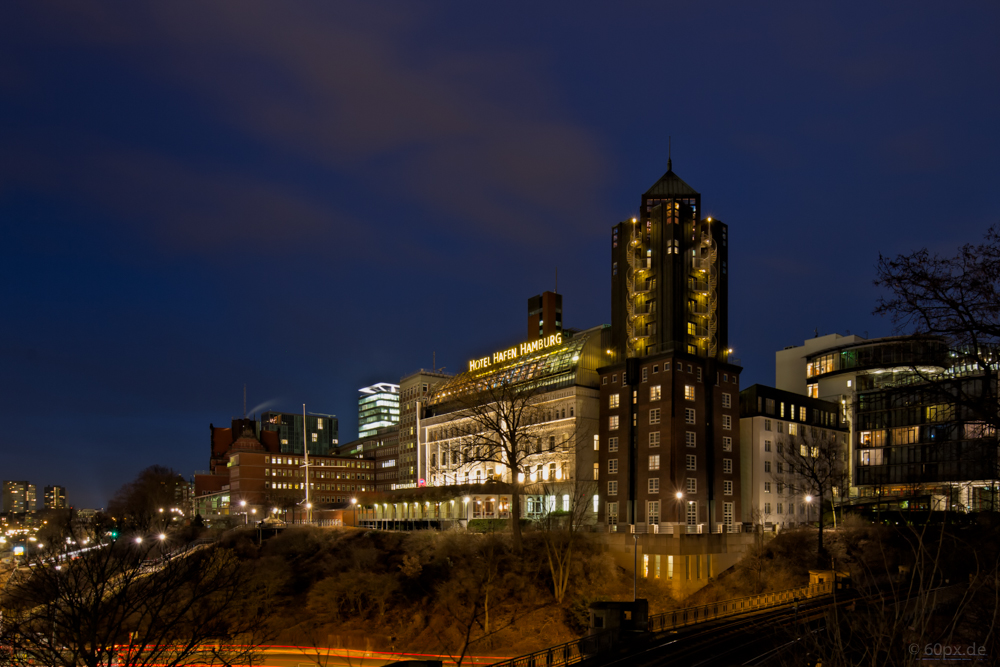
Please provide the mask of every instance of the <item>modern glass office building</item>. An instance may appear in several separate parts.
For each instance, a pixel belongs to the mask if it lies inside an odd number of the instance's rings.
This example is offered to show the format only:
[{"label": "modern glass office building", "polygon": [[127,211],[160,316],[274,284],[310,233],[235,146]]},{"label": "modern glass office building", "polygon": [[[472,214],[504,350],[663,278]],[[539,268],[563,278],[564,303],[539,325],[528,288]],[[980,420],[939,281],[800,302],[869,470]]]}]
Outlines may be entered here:
[{"label": "modern glass office building", "polygon": [[399,385],[388,383],[379,383],[359,390],[359,428],[358,437],[363,438],[376,433],[377,429],[399,424]]}]

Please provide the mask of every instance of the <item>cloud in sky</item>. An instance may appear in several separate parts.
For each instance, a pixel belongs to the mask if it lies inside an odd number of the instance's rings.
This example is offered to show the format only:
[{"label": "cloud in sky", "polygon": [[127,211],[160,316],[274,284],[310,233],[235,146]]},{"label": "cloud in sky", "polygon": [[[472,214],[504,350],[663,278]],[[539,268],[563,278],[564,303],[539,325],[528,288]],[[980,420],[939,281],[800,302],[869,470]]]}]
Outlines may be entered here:
[{"label": "cloud in sky", "polygon": [[[138,76],[158,78],[254,147],[246,164],[213,164],[199,159],[195,149],[180,153],[170,145],[147,148],[148,155],[83,154],[76,169],[84,174],[85,190],[106,198],[110,193],[101,183],[114,183],[119,216],[133,211],[172,245],[218,245],[238,226],[250,232],[279,231],[289,239],[309,238],[321,226],[349,227],[365,213],[339,210],[333,194],[275,183],[273,162],[302,161],[327,169],[331,181],[353,184],[389,201],[410,202],[435,229],[461,233],[470,226],[497,239],[554,238],[560,222],[596,209],[606,161],[593,134],[572,119],[550,90],[553,86],[523,52],[494,53],[435,42],[414,48],[433,16],[411,8],[390,15],[376,7],[291,6],[241,2],[198,5],[197,21],[186,3],[150,5],[76,5],[60,13],[57,27],[43,6],[30,19],[61,31],[70,52],[77,49],[101,52],[123,69],[124,86]],[[32,93],[31,77],[6,76],[26,96]],[[392,214],[379,223],[406,228],[406,220]],[[42,164],[42,179],[66,166]],[[108,110],[126,116],[128,110]]]}]

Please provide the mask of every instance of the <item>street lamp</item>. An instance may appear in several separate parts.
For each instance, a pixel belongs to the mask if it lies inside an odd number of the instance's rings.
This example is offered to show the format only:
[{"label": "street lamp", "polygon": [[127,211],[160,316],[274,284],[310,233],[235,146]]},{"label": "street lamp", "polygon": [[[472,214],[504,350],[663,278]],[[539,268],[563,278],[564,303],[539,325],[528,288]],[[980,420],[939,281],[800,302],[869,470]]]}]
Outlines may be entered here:
[{"label": "street lamp", "polygon": [[682,510],[682,502],[684,495],[682,491],[677,491],[675,494],[675,499],[677,500],[678,522],[678,532],[680,531],[680,527],[683,523]]},{"label": "street lamp", "polygon": [[358,528],[357,519],[357,499],[352,496],[351,500],[354,516],[354,526]]},{"label": "street lamp", "polygon": [[247,504],[245,500],[241,500],[240,503],[241,508],[243,509],[242,513],[244,514],[245,521],[245,525],[247,525],[248,521],[247,517],[247,513],[245,509]]},{"label": "street lamp", "polygon": [[811,523],[811,506],[813,498],[812,495],[805,495],[805,501],[807,505],[807,523]]}]

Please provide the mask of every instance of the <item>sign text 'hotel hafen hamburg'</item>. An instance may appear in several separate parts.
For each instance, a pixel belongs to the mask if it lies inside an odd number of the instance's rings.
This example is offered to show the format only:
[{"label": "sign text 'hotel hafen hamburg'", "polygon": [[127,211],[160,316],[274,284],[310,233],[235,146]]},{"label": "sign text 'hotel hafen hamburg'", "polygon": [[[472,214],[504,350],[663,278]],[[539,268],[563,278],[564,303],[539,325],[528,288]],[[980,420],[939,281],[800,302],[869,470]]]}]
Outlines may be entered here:
[{"label": "sign text 'hotel hafen hamburg'", "polygon": [[492,355],[469,361],[469,371],[479,370],[543,350],[550,347],[561,345],[563,341],[561,332],[536,340],[522,343],[518,346],[496,352]]}]

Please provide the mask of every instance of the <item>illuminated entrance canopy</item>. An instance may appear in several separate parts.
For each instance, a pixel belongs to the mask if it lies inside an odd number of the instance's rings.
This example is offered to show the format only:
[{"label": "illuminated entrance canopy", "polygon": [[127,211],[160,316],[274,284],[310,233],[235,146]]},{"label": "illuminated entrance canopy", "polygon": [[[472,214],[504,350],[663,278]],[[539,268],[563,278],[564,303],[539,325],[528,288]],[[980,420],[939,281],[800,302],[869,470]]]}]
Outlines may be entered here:
[{"label": "illuminated entrance canopy", "polygon": [[562,333],[557,333],[539,339],[522,343],[518,346],[495,352],[491,355],[469,361],[469,371],[475,371],[487,368],[493,365],[502,363],[552,347],[563,344]]}]

